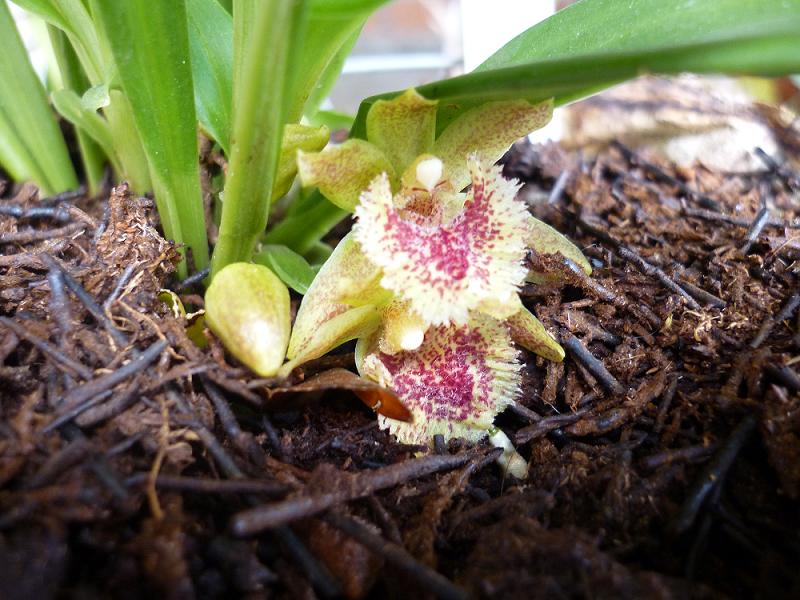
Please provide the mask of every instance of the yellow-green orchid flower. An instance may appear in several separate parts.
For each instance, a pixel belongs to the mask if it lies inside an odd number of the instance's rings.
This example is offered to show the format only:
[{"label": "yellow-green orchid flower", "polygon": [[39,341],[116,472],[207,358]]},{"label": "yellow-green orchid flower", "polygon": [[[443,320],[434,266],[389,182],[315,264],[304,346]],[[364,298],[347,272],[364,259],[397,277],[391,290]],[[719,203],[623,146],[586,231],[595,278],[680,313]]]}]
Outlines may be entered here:
[{"label": "yellow-green orchid flower", "polygon": [[[467,111],[436,137],[436,104],[411,90],[393,100],[375,102],[367,117],[367,141],[354,140],[320,153],[298,153],[298,171],[303,185],[316,185],[333,203],[355,212],[354,230],[343,239],[318,274],[301,303],[290,340],[283,374],[351,339],[359,338],[357,364],[362,375],[394,389],[415,417],[412,425],[381,417],[381,423],[405,443],[429,442],[435,433],[476,440],[486,436],[495,415],[515,400],[519,387],[519,365],[513,341],[551,360],[563,360],[563,350],[534,316],[522,306],[517,293],[527,274],[524,259],[538,225],[516,197],[519,185],[504,179],[495,163],[513,141],[548,122],[552,103],[531,105],[523,101],[492,102]],[[554,230],[548,230],[547,251],[568,254],[589,267],[578,249]]]}]

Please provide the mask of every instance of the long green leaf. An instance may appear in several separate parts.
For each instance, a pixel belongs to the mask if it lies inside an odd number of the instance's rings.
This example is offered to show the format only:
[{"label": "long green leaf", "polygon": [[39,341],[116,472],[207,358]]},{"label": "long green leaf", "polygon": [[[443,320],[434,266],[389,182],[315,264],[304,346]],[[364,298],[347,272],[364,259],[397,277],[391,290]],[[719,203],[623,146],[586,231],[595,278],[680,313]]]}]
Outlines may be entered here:
[{"label": "long green leaf", "polygon": [[[52,25],[48,25],[48,33],[61,77],[62,84],[66,89],[79,91],[90,88],[90,83],[81,65],[77,55],[65,32]],[[75,127],[76,135],[89,190],[92,195],[99,193],[101,183],[104,176],[104,166],[107,154],[113,156],[106,147],[105,152],[98,146],[97,142],[80,127],[72,122]],[[63,111],[58,110],[63,115]]]},{"label": "long green leaf", "polygon": [[[103,28],[111,49],[125,96],[130,102],[136,127],[147,157],[158,209],[166,235],[180,244],[185,244],[192,250],[196,268],[201,269],[208,263],[208,250],[199,175],[195,112],[185,2],[181,0],[166,2],[152,2],[148,0],[127,0],[123,2],[92,0],[92,12]],[[187,272],[184,263],[181,272]]]},{"label": "long green leaf", "polygon": [[304,105],[303,114],[310,119],[316,117],[320,107],[330,94],[342,71],[346,60],[360,36],[363,25],[363,20],[352,32],[349,38],[345,40],[330,60],[315,82],[309,80],[308,87],[310,91]]},{"label": "long green leaf", "polygon": [[275,225],[266,235],[264,239],[266,244],[285,245],[300,254],[306,254],[333,227],[349,214],[349,213],[331,203],[316,190],[310,197],[303,202],[303,206]]},{"label": "long green leaf", "polygon": [[44,88],[33,70],[5,0],[0,0],[0,92],[0,135],[3,139],[0,143],[0,160],[16,179],[31,179],[47,194],[60,192],[77,187],[77,181],[63,137],[49,107]]},{"label": "long green leaf", "polygon": [[[472,73],[417,88],[425,97],[441,100],[437,126],[440,130],[465,109],[487,101],[506,98],[524,98],[534,101],[554,97],[558,106],[643,73],[677,73],[681,72],[750,74],[770,76],[796,72],[800,67],[800,0],[765,2],[758,0],[716,0],[712,2],[686,2],[682,0],[584,0],[521,34]],[[395,92],[364,100],[351,135],[363,138],[366,113],[375,99],[395,96]]]},{"label": "long green leaf", "polygon": [[99,83],[104,77],[103,68],[105,62],[101,45],[90,14],[83,0],[13,0],[16,4],[40,17],[53,26],[65,32],[69,39],[89,79],[95,84]]},{"label": "long green leaf", "polygon": [[226,155],[229,155],[230,143],[233,63],[233,25],[231,15],[215,0],[187,0],[190,46],[196,110],[201,126],[223,149]]},{"label": "long green leaf", "polygon": [[534,61],[566,58],[606,52],[648,51],[654,48],[665,48],[740,38],[778,34],[782,31],[798,33],[798,20],[800,16],[800,4],[795,0],[721,0],[688,2],[684,0],[630,0],[626,2],[615,0],[583,0],[568,7],[512,39],[477,68],[475,72],[526,64]]},{"label": "long green leaf", "polygon": [[266,225],[279,155],[283,126],[285,119],[287,88],[292,85],[288,67],[292,44],[306,17],[304,3],[297,0],[235,0],[233,4],[234,28],[234,72],[232,140],[219,236],[212,261],[212,275],[229,263],[250,260],[255,245]]},{"label": "long green leaf", "polygon": [[74,126],[84,135],[88,136],[93,142],[99,146],[106,155],[110,157],[115,170],[120,173],[121,167],[115,157],[113,137],[106,121],[99,116],[96,112],[88,110],[81,104],[81,100],[73,90],[65,89],[56,91],[51,94],[54,106],[60,115]]},{"label": "long green leaf", "polygon": [[[116,75],[116,69],[108,41],[87,7],[89,0],[13,0],[17,4],[39,16],[48,23],[64,32],[74,50],[85,73],[93,86],[110,86],[112,78]],[[147,160],[135,127],[130,104],[125,96],[110,90],[111,103],[103,109],[113,136],[118,163],[124,169],[117,174],[128,181],[137,193],[145,193],[152,189]],[[74,90],[80,94],[86,90]]]},{"label": "long green leaf", "polygon": [[[297,121],[306,109],[313,114],[320,101],[326,96],[339,74],[345,58],[351,49],[367,17],[389,0],[310,0],[307,31],[302,44],[297,49],[297,54],[292,63],[292,70],[298,77],[290,103],[288,117],[290,121]],[[311,97],[310,107],[306,105]]]}]

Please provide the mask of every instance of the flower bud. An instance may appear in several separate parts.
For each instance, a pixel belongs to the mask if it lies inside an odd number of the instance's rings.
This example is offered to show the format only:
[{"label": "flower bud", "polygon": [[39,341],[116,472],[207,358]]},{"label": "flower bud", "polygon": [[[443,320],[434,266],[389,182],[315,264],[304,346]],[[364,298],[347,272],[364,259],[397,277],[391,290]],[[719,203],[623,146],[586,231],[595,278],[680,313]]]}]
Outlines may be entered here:
[{"label": "flower bud", "polygon": [[266,266],[247,263],[234,263],[223,268],[214,278],[205,295],[206,321],[210,329],[217,335],[230,353],[261,377],[274,377],[284,360],[290,333],[290,305],[288,288]]}]

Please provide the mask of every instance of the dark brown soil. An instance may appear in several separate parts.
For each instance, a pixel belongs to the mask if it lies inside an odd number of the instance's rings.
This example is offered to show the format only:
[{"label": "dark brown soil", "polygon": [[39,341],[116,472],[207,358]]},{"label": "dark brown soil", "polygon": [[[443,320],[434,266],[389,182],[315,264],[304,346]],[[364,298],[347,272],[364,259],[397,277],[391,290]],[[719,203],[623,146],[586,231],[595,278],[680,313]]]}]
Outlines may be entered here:
[{"label": "dark brown soil", "polygon": [[800,365],[798,177],[787,162],[763,173],[734,175],[657,164],[618,145],[595,160],[565,154],[556,146],[519,146],[506,157],[506,172],[530,183],[523,191],[535,214],[572,237],[596,265],[589,279],[556,256],[530,256],[533,267],[561,273],[564,282],[524,289],[525,300],[567,347],[567,360],[556,365],[527,354],[522,405],[497,419],[532,465],[526,481],[503,480],[490,448],[454,444],[421,458],[377,429],[373,414],[348,391],[326,390],[332,378],[348,388],[346,373],[295,391],[290,386],[331,368],[353,367],[347,350],[297,371],[293,382],[258,381],[229,361],[213,338],[204,350],[188,339],[184,321],[155,297],[162,285],[179,291],[188,307],[201,304],[200,287],[178,287],[172,278],[175,252],[152,228],[150,205],[118,188],[106,208],[69,195],[40,202],[31,188],[21,188],[0,202],[0,592],[0,598],[277,597],[410,597],[577,598],[800,597]]}]

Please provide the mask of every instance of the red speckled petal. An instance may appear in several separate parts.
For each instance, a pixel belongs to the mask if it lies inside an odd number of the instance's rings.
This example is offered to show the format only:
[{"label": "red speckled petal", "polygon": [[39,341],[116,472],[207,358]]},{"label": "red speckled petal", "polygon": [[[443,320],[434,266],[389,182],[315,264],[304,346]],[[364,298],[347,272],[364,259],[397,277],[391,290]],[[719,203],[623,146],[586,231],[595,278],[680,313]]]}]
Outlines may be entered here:
[{"label": "red speckled petal", "polygon": [[[442,215],[453,211],[428,209],[424,212],[415,212],[413,207],[425,204],[400,195],[392,197],[389,180],[385,175],[377,177],[362,195],[355,213],[357,220],[352,232],[371,261],[383,268],[382,286],[394,292],[397,298],[409,302],[412,308],[427,321],[435,325],[466,322],[470,311],[483,306],[494,307],[511,304],[526,273],[523,263],[529,215],[524,205],[515,199],[519,184],[503,179],[498,167],[482,165],[472,156],[468,161],[472,182],[472,187],[461,210],[451,219],[443,219]],[[434,205],[452,201],[452,194],[440,194],[435,191],[430,198]]]},{"label": "red speckled petal", "polygon": [[516,399],[520,383],[520,368],[510,336],[504,324],[488,316],[476,312],[467,324],[432,327],[427,332],[423,343],[418,350],[389,355],[377,350],[377,334],[368,342],[361,342],[357,351],[359,369],[362,375],[394,390],[413,416],[413,422],[406,423],[381,416],[378,421],[403,443],[430,445],[435,434],[442,434],[445,439],[461,437],[474,442],[486,436],[495,416]]}]

